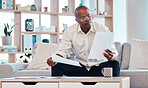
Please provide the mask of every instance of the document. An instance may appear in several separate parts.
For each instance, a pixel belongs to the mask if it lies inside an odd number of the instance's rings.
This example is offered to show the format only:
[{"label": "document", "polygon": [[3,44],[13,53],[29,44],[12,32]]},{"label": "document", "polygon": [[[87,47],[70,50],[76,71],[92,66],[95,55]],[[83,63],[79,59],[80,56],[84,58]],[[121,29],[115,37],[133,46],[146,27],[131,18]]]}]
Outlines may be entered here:
[{"label": "document", "polygon": [[77,66],[82,67],[79,63],[78,61],[71,60],[64,58],[61,57],[56,55],[57,54],[52,54],[52,60],[54,60],[56,62],[67,64]]},{"label": "document", "polygon": [[103,52],[106,52],[103,50],[108,49],[110,49],[112,46],[114,35],[114,33],[112,32],[96,32],[92,45],[89,56],[88,55],[88,59],[93,60],[101,61],[102,60],[105,58],[103,54]]}]

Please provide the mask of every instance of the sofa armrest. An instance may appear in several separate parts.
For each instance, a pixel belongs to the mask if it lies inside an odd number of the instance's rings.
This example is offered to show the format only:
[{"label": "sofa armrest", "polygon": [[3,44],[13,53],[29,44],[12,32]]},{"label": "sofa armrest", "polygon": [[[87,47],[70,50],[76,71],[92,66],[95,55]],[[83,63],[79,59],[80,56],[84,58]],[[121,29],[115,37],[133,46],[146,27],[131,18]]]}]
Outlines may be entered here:
[{"label": "sofa armrest", "polygon": [[24,69],[29,65],[25,63],[8,63],[6,64],[1,64],[0,67],[0,78],[2,78],[11,77],[13,73],[14,73],[20,70]]}]

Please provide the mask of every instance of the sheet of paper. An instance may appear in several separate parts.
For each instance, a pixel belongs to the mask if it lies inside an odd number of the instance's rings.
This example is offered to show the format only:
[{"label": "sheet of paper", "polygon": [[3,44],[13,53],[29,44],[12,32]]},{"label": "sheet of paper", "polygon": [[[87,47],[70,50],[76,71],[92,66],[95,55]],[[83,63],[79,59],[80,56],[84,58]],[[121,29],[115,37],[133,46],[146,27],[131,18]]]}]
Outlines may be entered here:
[{"label": "sheet of paper", "polygon": [[96,32],[92,45],[89,56],[88,55],[88,59],[93,59],[91,60],[96,59],[99,61],[100,59],[100,61],[105,58],[103,55],[104,50],[106,49],[110,49],[112,46],[114,35],[114,33],[112,32]]},{"label": "sheet of paper", "polygon": [[67,64],[77,66],[82,67],[79,63],[78,61],[71,60],[57,56],[56,54],[52,54],[52,60],[54,60],[56,62]]}]

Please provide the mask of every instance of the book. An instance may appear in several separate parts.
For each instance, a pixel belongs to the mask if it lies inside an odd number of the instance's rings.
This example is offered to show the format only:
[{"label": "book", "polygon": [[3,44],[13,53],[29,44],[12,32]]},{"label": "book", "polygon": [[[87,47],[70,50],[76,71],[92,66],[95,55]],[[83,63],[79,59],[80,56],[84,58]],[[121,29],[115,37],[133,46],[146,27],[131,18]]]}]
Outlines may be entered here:
[{"label": "book", "polygon": [[10,3],[11,5],[10,0],[6,0],[6,9],[10,9],[11,6]]},{"label": "book", "polygon": [[1,49],[2,51],[7,52],[17,52],[17,46],[2,46]]},{"label": "book", "polygon": [[2,9],[6,9],[6,0],[2,0]]},{"label": "book", "polygon": [[0,0],[0,9],[2,9],[2,0]]},{"label": "book", "polygon": [[33,51],[35,49],[36,39],[36,35],[32,35],[32,43]]},{"label": "book", "polygon": [[33,45],[32,42],[32,34],[25,34],[21,37],[23,38],[23,51],[26,52],[32,52],[33,47],[32,49],[33,46],[31,45]]},{"label": "book", "polygon": [[14,9],[14,0],[10,0],[10,9]]}]

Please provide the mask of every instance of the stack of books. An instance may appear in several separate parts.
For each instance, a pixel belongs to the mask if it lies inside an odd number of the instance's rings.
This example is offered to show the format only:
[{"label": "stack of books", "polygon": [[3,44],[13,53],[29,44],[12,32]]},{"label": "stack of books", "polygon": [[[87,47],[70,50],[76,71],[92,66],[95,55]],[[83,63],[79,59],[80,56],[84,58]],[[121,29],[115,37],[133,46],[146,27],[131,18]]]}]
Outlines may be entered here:
[{"label": "stack of books", "polygon": [[0,9],[13,9],[14,7],[14,1],[12,0],[0,0]]},{"label": "stack of books", "polygon": [[17,47],[15,46],[2,46],[1,49],[2,51],[7,52],[17,52]]}]

